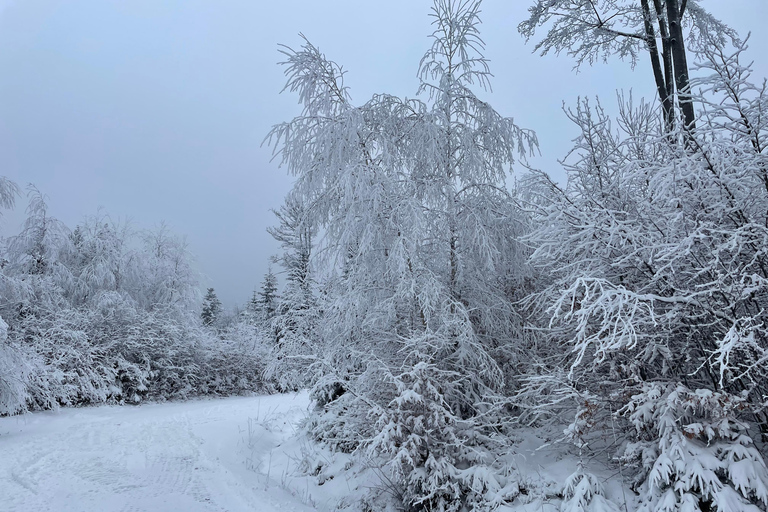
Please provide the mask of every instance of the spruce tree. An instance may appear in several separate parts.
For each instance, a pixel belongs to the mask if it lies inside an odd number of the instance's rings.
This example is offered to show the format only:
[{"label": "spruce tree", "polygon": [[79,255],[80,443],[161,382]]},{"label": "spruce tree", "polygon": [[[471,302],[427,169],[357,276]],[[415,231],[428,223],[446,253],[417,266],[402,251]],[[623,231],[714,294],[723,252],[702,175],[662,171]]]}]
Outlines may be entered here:
[{"label": "spruce tree", "polygon": [[270,266],[262,281],[261,288],[258,293],[258,304],[261,315],[261,319],[268,325],[276,314],[278,300],[277,287],[277,279]]},{"label": "spruce tree", "polygon": [[221,311],[221,302],[217,297],[214,288],[208,288],[205,296],[203,302],[201,317],[204,325],[209,326],[214,324],[218,318]]},{"label": "spruce tree", "polygon": [[316,228],[307,218],[308,207],[297,196],[289,195],[279,210],[274,212],[278,220],[278,225],[267,229],[269,233],[281,244],[284,253],[275,259],[284,269],[286,282],[271,324],[276,340],[274,356],[265,373],[267,377],[273,379],[281,389],[296,389],[309,384],[309,367],[314,359],[317,349],[316,336],[320,311],[314,293],[314,282],[310,266],[310,260]]}]

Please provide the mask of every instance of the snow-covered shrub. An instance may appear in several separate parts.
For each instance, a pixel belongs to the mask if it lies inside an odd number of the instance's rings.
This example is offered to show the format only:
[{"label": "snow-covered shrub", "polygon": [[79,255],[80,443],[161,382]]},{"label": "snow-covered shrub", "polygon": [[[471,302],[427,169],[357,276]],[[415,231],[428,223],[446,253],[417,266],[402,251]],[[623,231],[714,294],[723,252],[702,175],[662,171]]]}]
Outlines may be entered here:
[{"label": "snow-covered shrub", "polygon": [[402,494],[406,500],[406,505],[418,509],[442,511],[455,511],[461,509],[466,492],[458,476],[460,464],[467,467],[476,463],[475,454],[463,448],[462,430],[470,431],[469,425],[462,425],[461,419],[456,416],[445,401],[443,386],[456,379],[457,375],[446,374],[428,362],[420,362],[394,378],[398,394],[386,409],[370,411],[377,417],[376,428],[379,433],[372,441],[369,448],[375,455],[385,455],[394,482],[402,482],[403,487]]},{"label": "snow-covered shrub", "polygon": [[605,436],[604,422],[613,420],[608,415],[604,404],[600,403],[600,397],[591,395],[589,392],[579,391],[570,386],[560,385],[560,396],[572,407],[573,402],[577,403],[573,420],[564,431],[564,440],[574,444],[579,453],[579,463],[577,468],[566,480],[562,489],[563,501],[561,505],[561,512],[618,512],[619,508],[605,497],[603,486],[597,477],[585,469],[584,459],[587,451],[593,453],[604,444],[599,438]]},{"label": "snow-covered shrub", "polygon": [[346,393],[315,411],[308,418],[305,426],[309,435],[313,440],[334,450],[346,453],[352,453],[360,447],[364,436],[373,434],[370,423],[361,422],[360,418],[365,418],[372,407],[350,392]]},{"label": "snow-covered shrub", "polygon": [[20,347],[11,345],[7,337],[8,326],[0,316],[0,416],[16,414],[24,411],[27,407],[28,395],[28,382],[32,367],[32,362],[29,355],[21,350]]},{"label": "snow-covered shrub", "polygon": [[29,386],[30,401],[33,408],[44,409],[53,408],[63,405],[78,405],[106,402],[113,394],[114,371],[107,362],[105,351],[93,345],[89,338],[87,330],[87,315],[81,311],[69,309],[54,311],[46,311],[38,309],[34,313],[24,317],[18,326],[22,341],[40,358],[40,364],[30,377]]},{"label": "snow-covered shrub", "polygon": [[396,395],[386,408],[373,408],[370,414],[377,417],[375,429],[378,433],[367,444],[368,456],[383,458],[389,471],[389,481],[400,487],[397,492],[411,510],[457,511],[469,506],[473,510],[492,508],[515,498],[519,491],[516,481],[508,481],[489,465],[492,457],[488,449],[491,443],[483,426],[472,418],[462,418],[460,411],[452,407],[450,397],[462,376],[458,373],[440,369],[437,364],[422,360],[406,367],[402,373],[392,376],[396,389]]},{"label": "snow-covered shrub", "polygon": [[247,321],[236,323],[222,333],[219,339],[206,340],[206,359],[205,384],[206,393],[223,395],[245,393],[264,389],[264,374],[270,351],[269,343],[263,331],[257,326]]},{"label": "snow-covered shrub", "polygon": [[[0,315],[8,322],[7,337],[0,344],[0,360],[4,412],[20,412],[25,409],[101,403],[135,403],[147,399],[184,398],[207,393],[226,394],[252,391],[261,387],[264,364],[256,333],[244,333],[223,341],[210,329],[204,329],[197,313],[197,280],[184,242],[170,234],[165,228],[139,236],[126,226],[117,225],[104,215],[89,217],[73,231],[49,215],[44,195],[31,187],[29,213],[21,233],[0,246]],[[13,375],[4,367],[17,369]]]},{"label": "snow-covered shrub", "polygon": [[648,383],[644,385],[642,391],[634,396],[623,410],[635,428],[637,440],[627,446],[624,456],[625,460],[636,462],[640,469],[638,484],[642,500],[641,510],[650,512],[709,511],[727,512],[764,510],[768,503],[768,469],[748,433],[748,425],[740,419],[749,405],[743,397],[703,389],[691,390],[681,384]]},{"label": "snow-covered shrub", "polygon": [[602,485],[598,479],[592,474],[584,471],[583,467],[580,466],[577,471],[568,477],[563,487],[563,501],[560,508],[561,512],[619,512],[620,508],[618,506],[606,499]]},{"label": "snow-covered shrub", "polygon": [[[749,83],[749,68],[738,63],[743,46],[730,55],[714,43],[699,54],[706,60],[700,68],[710,74],[692,81],[699,110],[696,128],[671,130],[653,106],[620,96],[619,115],[615,120],[601,106],[582,99],[567,115],[582,131],[565,165],[569,180],[563,188],[541,173],[535,187],[538,200],[527,202],[540,223],[529,239],[535,250],[532,259],[551,279],[531,301],[541,326],[549,334],[551,342],[538,348],[536,359],[542,361],[527,379],[530,400],[537,389],[545,392],[536,413],[549,406],[563,412],[563,398],[573,397],[572,410],[581,407],[580,397],[588,395],[599,409],[588,417],[609,417],[624,404],[626,416],[614,417],[618,438],[638,436],[641,442],[630,445],[624,459],[642,461],[641,484],[645,510],[744,510],[765,507],[765,462],[748,435],[768,431],[766,411],[768,383],[768,232],[765,215],[768,210],[768,99],[764,88]],[[561,391],[554,390],[547,374],[558,370],[567,374]],[[581,423],[606,438],[614,436],[605,425]]]}]

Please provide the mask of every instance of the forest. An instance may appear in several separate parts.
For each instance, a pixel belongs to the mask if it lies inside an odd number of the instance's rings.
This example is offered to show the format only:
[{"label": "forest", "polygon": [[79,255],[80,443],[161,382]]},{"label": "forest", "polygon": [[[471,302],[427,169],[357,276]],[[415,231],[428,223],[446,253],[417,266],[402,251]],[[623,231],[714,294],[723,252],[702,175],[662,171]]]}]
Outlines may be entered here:
[{"label": "forest", "polygon": [[[580,131],[562,165],[568,179],[562,183],[535,167],[538,136],[480,99],[493,80],[481,33],[480,0],[435,0],[428,19],[432,34],[420,64],[418,93],[410,99],[381,93],[353,104],[342,67],[305,38],[299,47],[280,47],[285,92],[300,101],[301,115],[275,126],[264,141],[295,182],[268,231],[283,250],[273,261],[283,279],[270,269],[250,302],[235,312],[224,311],[212,287],[203,293],[185,241],[164,227],[143,232],[99,212],[71,228],[50,216],[44,193],[0,177],[0,208],[11,209],[24,191],[30,199],[22,232],[0,239],[0,416],[61,407],[309,390],[313,406],[300,432],[315,444],[366,461],[381,479],[352,509],[426,511],[492,510],[524,501],[537,492],[530,475],[521,474],[507,458],[525,431],[557,432],[554,442],[583,461],[559,489],[548,491],[561,511],[768,511],[768,103],[765,79],[753,76],[746,55],[749,40],[710,14],[701,0],[528,0],[530,16],[516,27],[538,53],[560,53],[563,65],[610,61],[618,67],[649,60],[656,97],[583,98],[564,108],[563,119]],[[611,468],[633,497],[615,503],[594,473],[597,462]]]}]

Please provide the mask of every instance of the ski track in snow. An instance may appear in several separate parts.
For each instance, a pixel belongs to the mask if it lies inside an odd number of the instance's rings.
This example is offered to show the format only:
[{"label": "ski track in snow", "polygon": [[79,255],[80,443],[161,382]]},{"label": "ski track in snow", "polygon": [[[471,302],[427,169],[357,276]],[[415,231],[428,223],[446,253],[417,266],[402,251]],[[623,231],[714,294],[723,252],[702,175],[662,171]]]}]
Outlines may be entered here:
[{"label": "ski track in snow", "polygon": [[[308,401],[306,394],[195,400],[187,402],[118,407],[112,406],[60,410],[0,419],[0,511],[5,512],[155,512],[232,512],[247,511],[270,512],[300,512],[314,510],[266,475],[246,468],[247,461],[261,460],[279,443],[294,432],[294,425],[305,411]],[[269,434],[252,447],[248,447],[248,418],[257,418],[260,412],[269,411],[271,416]]]}]

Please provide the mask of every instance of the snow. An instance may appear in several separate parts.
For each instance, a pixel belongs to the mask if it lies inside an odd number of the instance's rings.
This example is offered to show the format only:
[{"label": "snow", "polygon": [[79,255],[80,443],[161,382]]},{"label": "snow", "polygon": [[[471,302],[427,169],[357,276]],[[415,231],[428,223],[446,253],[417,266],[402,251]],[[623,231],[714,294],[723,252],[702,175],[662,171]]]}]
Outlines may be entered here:
[{"label": "snow", "polygon": [[189,512],[220,511],[299,512],[313,510],[302,497],[281,484],[281,473],[270,466],[271,451],[294,434],[296,424],[306,413],[309,398],[305,394],[198,400],[178,403],[149,404],[136,407],[107,406],[61,410],[0,418],[0,508],[3,512],[60,511],[138,512],[143,511]]},{"label": "snow", "polygon": [[[298,423],[307,413],[309,402],[307,393],[214,399],[135,406],[107,406],[62,409],[0,419],[0,512],[156,512],[208,512],[225,511],[292,512],[344,510],[359,510],[359,502],[370,489],[380,484],[377,470],[367,462],[317,446],[298,433]],[[533,429],[521,432],[510,460],[528,493],[498,510],[514,512],[538,511],[545,507],[557,506],[562,485],[579,463],[559,445],[542,449],[544,433]],[[597,472],[609,498],[616,503],[622,503],[621,488],[605,471]]]}]

